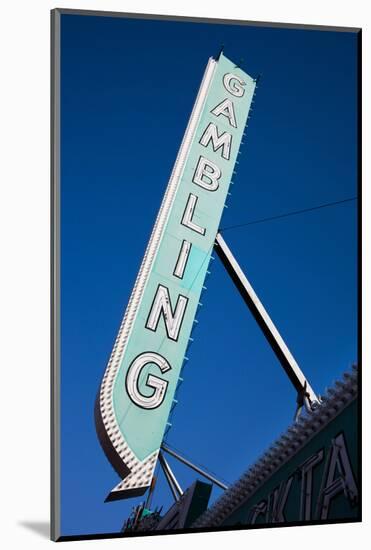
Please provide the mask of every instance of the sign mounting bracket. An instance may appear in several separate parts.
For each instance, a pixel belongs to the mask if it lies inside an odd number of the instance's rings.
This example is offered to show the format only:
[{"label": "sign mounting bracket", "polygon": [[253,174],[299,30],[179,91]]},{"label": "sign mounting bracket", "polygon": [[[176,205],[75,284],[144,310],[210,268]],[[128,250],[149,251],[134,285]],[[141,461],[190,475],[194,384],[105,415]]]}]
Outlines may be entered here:
[{"label": "sign mounting bracket", "polygon": [[175,458],[180,462],[184,464],[198,473],[219,487],[224,490],[228,489],[228,485],[220,481],[212,475],[207,472],[194,464],[189,460],[185,458],[175,451],[169,447],[163,442],[161,446],[161,449],[169,454]]},{"label": "sign mounting bracket", "polygon": [[259,326],[298,394],[296,417],[297,418],[303,403],[307,410],[311,410],[319,404],[319,399],[310,385],[308,380],[300,368],[261,302],[252,287],[219,231],[216,237],[214,248],[228,273]]},{"label": "sign mounting bracket", "polygon": [[160,451],[158,456],[160,465],[161,465],[164,474],[168,483],[169,487],[176,502],[180,500],[181,496],[183,495],[183,491],[180,486],[175,476],[166,460],[161,451]]}]

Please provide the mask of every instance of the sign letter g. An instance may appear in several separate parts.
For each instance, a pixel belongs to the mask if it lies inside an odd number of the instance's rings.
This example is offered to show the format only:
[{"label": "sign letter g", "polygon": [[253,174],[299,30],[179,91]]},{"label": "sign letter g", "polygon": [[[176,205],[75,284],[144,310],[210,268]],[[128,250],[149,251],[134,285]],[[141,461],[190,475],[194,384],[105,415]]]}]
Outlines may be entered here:
[{"label": "sign letter g", "polygon": [[160,406],[165,397],[168,382],[152,374],[148,374],[145,386],[155,390],[151,395],[146,395],[141,392],[139,387],[140,383],[139,378],[144,367],[150,363],[158,366],[162,374],[172,369],[171,366],[164,357],[154,352],[145,352],[135,358],[128,370],[126,378],[126,389],[131,400],[140,407],[146,409],[154,409]]}]

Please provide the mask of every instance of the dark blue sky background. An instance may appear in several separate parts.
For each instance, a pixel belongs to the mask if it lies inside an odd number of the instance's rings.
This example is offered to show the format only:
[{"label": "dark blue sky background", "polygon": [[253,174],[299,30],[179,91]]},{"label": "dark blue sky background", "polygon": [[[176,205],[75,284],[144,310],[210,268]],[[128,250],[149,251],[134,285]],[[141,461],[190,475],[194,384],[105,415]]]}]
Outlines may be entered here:
[{"label": "dark blue sky background", "polygon": [[[253,78],[262,73],[228,208],[220,226],[224,227],[356,196],[356,34],[348,33],[83,16],[63,15],[61,59],[61,184],[62,437],[62,535],[119,531],[132,507],[142,498],[104,504],[104,499],[119,480],[102,451],[95,432],[93,414],[94,402],[196,95],[208,59],[224,44],[226,56],[237,62],[243,57],[242,66]],[[203,307],[167,442],[230,483],[234,481],[292,421],[297,397],[282,369],[217,258],[202,299]],[[321,393],[357,359],[357,305],[356,202],[351,202],[292,217],[225,231],[224,236],[316,392]],[[161,474],[153,502],[167,508],[173,501]],[[195,479],[193,473],[168,458],[184,489]],[[213,500],[221,493],[213,489]]]}]

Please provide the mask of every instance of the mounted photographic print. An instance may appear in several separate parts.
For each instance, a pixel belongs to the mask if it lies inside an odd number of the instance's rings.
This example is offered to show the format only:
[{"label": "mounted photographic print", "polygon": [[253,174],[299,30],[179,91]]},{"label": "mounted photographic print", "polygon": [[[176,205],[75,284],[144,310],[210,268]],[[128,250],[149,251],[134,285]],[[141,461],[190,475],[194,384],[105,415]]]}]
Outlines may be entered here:
[{"label": "mounted photographic print", "polygon": [[156,16],[57,9],[52,11],[52,539],[56,541],[361,521],[359,400],[360,364],[360,132],[361,29]]}]

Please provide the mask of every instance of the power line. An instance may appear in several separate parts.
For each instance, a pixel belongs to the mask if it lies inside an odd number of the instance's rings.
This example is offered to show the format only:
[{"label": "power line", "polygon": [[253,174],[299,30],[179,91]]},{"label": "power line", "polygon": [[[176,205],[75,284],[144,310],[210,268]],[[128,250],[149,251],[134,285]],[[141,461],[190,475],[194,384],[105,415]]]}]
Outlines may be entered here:
[{"label": "power line", "polygon": [[338,201],[327,203],[313,207],[294,211],[274,216],[263,218],[240,224],[225,227],[220,229],[220,231],[224,231],[237,228],[244,227],[250,225],[257,224],[278,219],[296,215],[324,208],[330,207],[344,203],[354,201],[358,199],[358,197],[352,197]]}]

